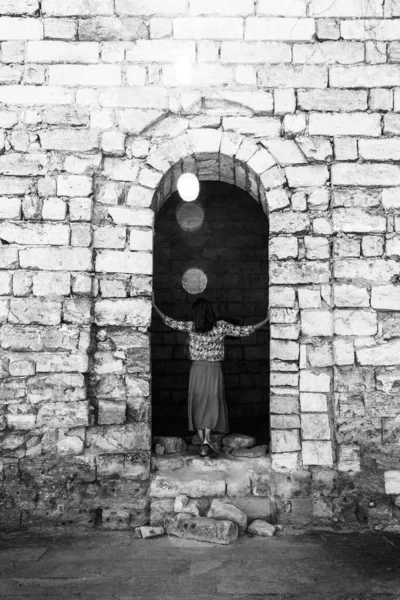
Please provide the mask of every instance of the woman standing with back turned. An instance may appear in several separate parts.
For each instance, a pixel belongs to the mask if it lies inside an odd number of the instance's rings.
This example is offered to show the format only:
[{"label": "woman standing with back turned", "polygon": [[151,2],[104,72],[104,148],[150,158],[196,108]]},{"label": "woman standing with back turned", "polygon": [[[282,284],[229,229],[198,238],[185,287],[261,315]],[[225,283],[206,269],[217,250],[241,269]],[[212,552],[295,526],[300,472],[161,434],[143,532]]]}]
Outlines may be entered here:
[{"label": "woman standing with back turned", "polygon": [[164,322],[171,328],[189,333],[189,352],[192,363],[189,376],[188,409],[189,431],[197,430],[201,443],[200,456],[207,456],[207,445],[212,451],[217,452],[211,441],[211,432],[229,433],[227,408],[225,400],[223,377],[221,362],[224,358],[224,338],[228,336],[239,337],[244,337],[248,336],[268,322],[268,317],[256,325],[244,326],[235,326],[223,320],[217,320],[212,305],[208,300],[201,298],[195,301],[192,306],[192,321],[176,321],[165,315],[156,305],[153,297],[153,306]]}]

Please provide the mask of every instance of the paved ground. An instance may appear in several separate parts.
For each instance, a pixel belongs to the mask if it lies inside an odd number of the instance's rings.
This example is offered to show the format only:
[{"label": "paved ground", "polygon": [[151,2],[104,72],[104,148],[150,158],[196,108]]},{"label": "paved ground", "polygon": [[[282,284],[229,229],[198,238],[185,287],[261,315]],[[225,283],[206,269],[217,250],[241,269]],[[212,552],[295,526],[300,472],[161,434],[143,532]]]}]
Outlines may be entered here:
[{"label": "paved ground", "polygon": [[278,537],[267,539],[242,537],[232,546],[224,547],[166,537],[148,540],[133,540],[131,534],[123,532],[96,532],[78,535],[12,535],[0,537],[0,600],[44,599],[137,600],[257,600],[400,600],[400,536],[388,535],[348,535],[316,534],[312,536]]}]

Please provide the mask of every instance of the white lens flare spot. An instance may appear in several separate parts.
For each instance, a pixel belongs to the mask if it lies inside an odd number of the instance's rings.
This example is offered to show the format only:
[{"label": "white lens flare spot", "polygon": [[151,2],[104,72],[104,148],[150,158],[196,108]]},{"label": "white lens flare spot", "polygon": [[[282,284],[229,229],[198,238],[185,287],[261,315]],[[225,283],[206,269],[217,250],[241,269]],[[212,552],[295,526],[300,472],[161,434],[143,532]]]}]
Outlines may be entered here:
[{"label": "white lens flare spot", "polygon": [[191,202],[195,201],[198,197],[200,192],[200,184],[198,179],[195,174],[187,173],[181,175],[178,181],[177,186],[180,197],[186,202]]},{"label": "white lens flare spot", "polygon": [[190,294],[199,294],[203,292],[206,288],[208,282],[207,277],[204,272],[200,269],[192,268],[187,270],[184,274],[182,278],[182,285],[185,290]]},{"label": "white lens flare spot", "polygon": [[177,221],[182,230],[189,232],[193,232],[197,231],[202,227],[204,220],[204,211],[202,207],[198,203],[192,202],[194,203],[182,203],[178,208],[176,214]]},{"label": "white lens flare spot", "polygon": [[176,78],[179,83],[183,85],[188,85],[192,82],[193,76],[193,67],[191,61],[185,56],[181,56],[176,59],[175,65],[175,72]]}]

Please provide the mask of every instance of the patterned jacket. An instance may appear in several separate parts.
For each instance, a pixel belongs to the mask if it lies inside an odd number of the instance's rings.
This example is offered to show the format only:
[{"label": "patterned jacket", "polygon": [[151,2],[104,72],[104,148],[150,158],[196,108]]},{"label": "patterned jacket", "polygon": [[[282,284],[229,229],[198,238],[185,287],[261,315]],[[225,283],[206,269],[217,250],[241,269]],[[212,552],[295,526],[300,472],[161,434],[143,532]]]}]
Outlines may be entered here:
[{"label": "patterned jacket", "polygon": [[174,329],[187,332],[189,333],[189,352],[191,360],[214,361],[222,361],[224,358],[224,338],[228,336],[235,337],[246,337],[252,334],[255,330],[253,326],[235,326],[223,320],[219,320],[211,331],[204,333],[194,332],[194,321],[177,321],[166,316],[162,319],[168,326]]}]

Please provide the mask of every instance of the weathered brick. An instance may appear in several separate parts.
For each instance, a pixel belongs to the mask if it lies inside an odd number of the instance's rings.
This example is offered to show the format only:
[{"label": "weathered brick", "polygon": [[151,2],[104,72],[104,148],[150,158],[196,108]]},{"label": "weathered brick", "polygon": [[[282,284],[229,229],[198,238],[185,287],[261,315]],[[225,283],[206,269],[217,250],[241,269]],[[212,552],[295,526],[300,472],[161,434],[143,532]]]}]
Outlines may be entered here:
[{"label": "weathered brick", "polygon": [[398,19],[386,19],[382,20],[378,19],[362,19],[350,20],[341,21],[341,35],[343,39],[360,40],[373,40],[375,43],[382,40],[395,41],[399,40],[400,30]]},{"label": "weathered brick", "polygon": [[36,42],[32,41],[27,43],[26,54],[26,58],[27,62],[40,63],[95,63],[99,62],[99,44],[95,43],[82,43],[55,41],[42,41]]},{"label": "weathered brick", "polygon": [[126,61],[139,62],[175,62],[179,57],[183,55],[191,61],[195,61],[195,43],[191,42],[170,40],[159,40],[155,41],[139,40],[133,48],[127,50],[126,57]]},{"label": "weathered brick", "polygon": [[373,163],[365,164],[336,164],[332,166],[332,182],[334,185],[365,186],[379,186],[388,187],[400,185],[400,170],[397,165]]},{"label": "weathered brick", "polygon": [[77,29],[77,24],[75,20],[56,18],[48,18],[44,20],[44,35],[45,39],[64,40],[75,40]]},{"label": "weathered brick", "polygon": [[0,18],[0,40],[38,40],[43,39],[43,25],[40,20],[33,18],[2,17]]},{"label": "weathered brick", "polygon": [[152,274],[152,258],[151,254],[143,252],[129,252],[107,251],[102,251],[97,255],[96,262],[96,271],[137,274]]},{"label": "weathered brick", "polygon": [[111,15],[114,13],[113,0],[108,0],[42,0],[42,10],[44,15],[49,16],[81,16],[104,15]]},{"label": "weathered brick", "polygon": [[[112,88],[100,93],[100,105],[104,107],[127,108],[163,109],[167,107],[167,90],[153,86],[148,88]],[[138,112],[126,111],[119,113],[122,120],[120,124],[123,130],[130,130],[128,124],[133,113],[136,118]],[[139,130],[143,130],[143,124]],[[151,121],[155,120],[153,115]]]},{"label": "weathered brick", "polygon": [[301,392],[300,395],[300,404],[302,412],[327,412],[327,402],[326,395],[319,393],[313,393]]},{"label": "weathered brick", "polygon": [[299,429],[294,429],[292,430],[271,430],[271,436],[272,450],[275,454],[275,452],[290,452],[295,451],[300,449],[300,442]]},{"label": "weathered brick", "polygon": [[10,300],[10,311],[8,319],[10,323],[15,323],[28,324],[35,323],[47,325],[56,325],[60,323],[61,317],[61,303],[59,302],[45,299],[21,298],[15,298]]},{"label": "weathered brick", "polygon": [[331,42],[327,41],[319,44],[294,44],[293,49],[293,64],[303,64],[301,63],[314,64],[350,64],[364,62],[364,44],[360,42]]},{"label": "weathered brick", "polygon": [[325,441],[304,441],[302,444],[302,449],[303,465],[310,465],[333,466],[333,462],[332,447],[331,442]]},{"label": "weathered brick", "polygon": [[6,198],[2,197],[4,198],[0,198],[0,219],[19,219],[21,212],[21,199],[17,197]]},{"label": "weathered brick", "polygon": [[390,113],[384,116],[384,133],[386,134],[390,134],[399,135],[400,133],[400,115],[398,114]]},{"label": "weathered brick", "polygon": [[305,262],[287,261],[280,262],[273,262],[270,267],[271,284],[279,284],[314,283],[321,283],[328,282],[330,278],[329,264],[322,261]]},{"label": "weathered brick", "polygon": [[33,15],[38,12],[39,8],[39,0],[3,0],[0,3],[0,14],[5,15],[27,15],[25,14]]},{"label": "weathered brick", "polygon": [[359,151],[360,157],[366,160],[377,160],[381,161],[386,160],[400,160],[400,139],[396,138],[382,138],[377,140],[371,140],[365,139],[359,141]]},{"label": "weathered brick", "polygon": [[69,272],[38,272],[32,276],[32,291],[35,296],[42,296],[63,295],[68,296],[70,293],[71,282],[70,281],[71,277]]},{"label": "weathered brick", "polygon": [[148,37],[148,32],[146,24],[142,19],[132,18],[127,17],[122,19],[115,17],[109,17],[98,17],[79,21],[78,35],[80,40],[93,41],[93,42],[102,41],[135,41],[135,40]]},{"label": "weathered brick", "polygon": [[10,86],[2,86],[0,89],[0,102],[4,104],[8,104],[28,106],[61,105],[66,105],[73,104],[74,100],[74,91],[63,87],[37,86],[29,86],[29,94],[21,94],[21,86]]},{"label": "weathered brick", "polygon": [[107,226],[103,227],[100,227],[94,231],[94,248],[125,248],[126,242],[126,231],[125,227],[118,227]]},{"label": "weathered brick", "polygon": [[123,181],[129,181],[134,182],[136,181],[139,169],[139,163],[135,160],[125,160],[117,158],[106,158],[104,162],[104,174],[112,179]]},{"label": "weathered brick", "polygon": [[302,370],[300,373],[300,392],[330,392],[330,383],[331,379],[329,374],[326,372],[317,372]]},{"label": "weathered brick", "polygon": [[88,402],[70,402],[66,403],[60,402],[50,402],[39,407],[37,418],[37,426],[55,427],[76,427],[88,425]]},{"label": "weathered brick", "polygon": [[399,306],[400,296],[400,290],[397,286],[390,285],[383,286],[373,287],[371,291],[371,305],[374,309],[381,310],[398,310]]},{"label": "weathered brick", "polygon": [[339,209],[341,208],[333,210],[332,218],[333,228],[334,232],[351,232],[355,233],[378,232],[386,232],[386,217],[379,215],[371,214],[359,208],[353,208]]},{"label": "weathered brick", "polygon": [[304,238],[305,243],[306,257],[309,260],[316,260],[329,259],[331,254],[329,242],[325,237],[318,237],[308,236]]},{"label": "weathered brick", "polygon": [[342,88],[375,88],[400,85],[400,66],[396,65],[365,65],[361,66],[348,66],[350,67],[334,66],[330,68],[330,86]]},{"label": "weathered brick", "polygon": [[124,325],[141,326],[145,327],[150,324],[151,316],[151,303],[143,299],[123,299],[119,300],[102,300],[95,303],[95,321],[97,325]]},{"label": "weathered brick", "polygon": [[36,268],[44,270],[50,269],[60,271],[91,271],[91,250],[84,248],[31,248],[29,249],[20,251],[20,262],[22,268]]},{"label": "weathered brick", "polygon": [[47,156],[44,154],[33,154],[7,153],[9,154],[0,156],[0,174],[9,175],[27,176],[32,175],[44,175],[47,169]]},{"label": "weathered brick", "polygon": [[364,287],[358,287],[354,285],[348,284],[342,285],[334,285],[334,301],[336,306],[341,307],[365,307],[369,306],[369,297],[368,290]]},{"label": "weathered brick", "polygon": [[301,414],[301,434],[303,440],[331,440],[331,435],[329,421],[327,414]]},{"label": "weathered brick", "polygon": [[365,336],[369,335],[374,336],[377,332],[377,316],[375,311],[358,310],[337,310],[334,312],[335,332],[336,335],[357,335],[358,332],[362,331]]},{"label": "weathered brick", "polygon": [[329,177],[329,173],[327,167],[324,165],[305,166],[287,167],[286,172],[290,187],[294,188],[299,187],[322,186],[326,183]]},{"label": "weathered brick", "polygon": [[291,63],[291,49],[290,44],[270,42],[223,42],[221,46],[221,63],[255,63],[262,64],[269,63],[274,64],[287,63]]},{"label": "weathered brick", "polygon": [[75,151],[87,152],[95,150],[99,148],[99,136],[97,132],[68,129],[54,129],[50,130],[45,130],[39,133],[42,148],[46,150]]},{"label": "weathered brick", "polygon": [[113,86],[121,84],[121,67],[113,65],[51,65],[49,68],[49,85],[74,86]]},{"label": "weathered brick", "polygon": [[261,67],[258,71],[258,80],[260,85],[273,88],[326,88],[328,81],[328,75],[326,66],[318,66],[300,65],[294,66],[284,65],[282,66],[273,66],[266,68]]},{"label": "weathered brick", "polygon": [[393,276],[397,273],[396,268],[396,263],[394,260],[372,259],[365,260],[361,259],[349,259],[345,260],[336,260],[334,264],[334,277],[340,279],[349,279],[353,280],[355,276],[360,280],[364,280],[367,282],[372,282],[384,284],[389,282]]},{"label": "weathered brick", "polygon": [[299,107],[304,110],[315,111],[349,111],[366,110],[368,97],[366,90],[349,90],[327,89],[325,90],[299,90],[298,95],[298,99]]},{"label": "weathered brick", "polygon": [[93,183],[91,177],[76,175],[59,175],[57,179],[57,194],[60,196],[68,196],[72,197],[81,196],[89,196],[92,192],[92,187]]},{"label": "weathered brick", "polygon": [[317,113],[310,115],[309,128],[310,135],[356,135],[379,136],[381,133],[380,116],[376,114],[353,113],[349,114],[323,114]]},{"label": "weathered brick", "polygon": [[89,362],[87,354],[69,354],[63,353],[57,354],[53,353],[49,354],[41,353],[36,356],[36,364],[37,372],[59,372],[63,373],[72,372],[84,373],[88,371]]},{"label": "weathered brick", "polygon": [[326,310],[301,310],[301,327],[303,335],[312,337],[313,336],[333,336],[333,320],[331,312]]},{"label": "weathered brick", "polygon": [[207,39],[226,40],[243,39],[243,21],[241,18],[231,17],[224,18],[214,17],[192,17],[188,18],[173,19],[173,25],[174,37],[177,39]]},{"label": "weathered brick", "polygon": [[0,238],[6,242],[25,245],[68,245],[69,241],[69,229],[68,225],[33,223],[4,223],[0,225]]},{"label": "weathered brick", "polygon": [[398,339],[393,341],[364,348],[357,348],[356,353],[357,359],[360,365],[372,365],[370,366],[378,365],[398,365],[398,353],[400,349],[400,343]]},{"label": "weathered brick", "polygon": [[309,19],[305,18],[301,19],[291,18],[276,18],[250,17],[246,20],[245,37],[246,40],[277,40],[300,41],[311,41],[315,31],[315,23],[314,19]]}]

